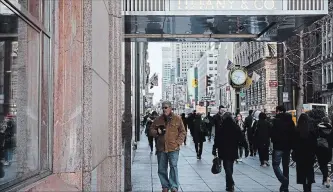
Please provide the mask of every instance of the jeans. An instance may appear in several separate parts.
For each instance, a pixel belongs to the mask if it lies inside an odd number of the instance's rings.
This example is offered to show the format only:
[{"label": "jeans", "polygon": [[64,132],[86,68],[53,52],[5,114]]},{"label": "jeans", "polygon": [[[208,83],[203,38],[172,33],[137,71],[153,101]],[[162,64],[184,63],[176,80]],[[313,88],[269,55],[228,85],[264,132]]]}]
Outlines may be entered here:
[{"label": "jeans", "polygon": [[[178,170],[177,166],[179,154],[179,151],[175,151],[171,152],[159,152],[157,153],[158,167],[158,176],[159,176],[162,187],[163,188],[174,190],[174,189],[178,190],[179,186]],[[167,172],[168,168],[168,164],[169,162],[170,169],[169,176],[170,176],[168,179],[168,174]]]},{"label": "jeans", "polygon": [[244,147],[240,146],[238,147],[239,153],[239,158],[242,158],[244,149]]},{"label": "jeans", "polygon": [[195,149],[197,154],[197,156],[201,156],[202,154],[203,146],[203,142],[199,142],[198,144],[196,141],[195,145]]},{"label": "jeans", "polygon": [[[289,180],[289,170],[290,154],[290,150],[273,150],[273,152],[272,163],[274,172],[277,178],[281,183],[280,191],[283,191],[288,190]],[[282,172],[280,167],[281,161],[282,159],[282,162],[283,172]]]},{"label": "jeans", "polygon": [[226,182],[226,186],[227,188],[231,188],[234,184],[233,175],[232,177],[233,173],[233,165],[234,161],[232,160],[223,160],[223,167],[225,171]]},{"label": "jeans", "polygon": [[13,157],[13,149],[6,149],[5,154],[5,160],[7,161],[11,161]]}]

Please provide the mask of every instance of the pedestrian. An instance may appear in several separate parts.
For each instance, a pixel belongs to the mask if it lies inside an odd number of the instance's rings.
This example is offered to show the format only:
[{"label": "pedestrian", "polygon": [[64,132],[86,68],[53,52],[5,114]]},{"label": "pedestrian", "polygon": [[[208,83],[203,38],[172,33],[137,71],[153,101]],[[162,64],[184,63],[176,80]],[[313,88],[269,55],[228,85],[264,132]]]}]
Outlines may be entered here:
[{"label": "pedestrian", "polygon": [[[150,153],[153,154],[153,145],[154,137],[150,135],[150,127],[152,124],[154,120],[158,115],[156,111],[153,111],[149,117],[148,116],[146,126],[145,133],[148,139],[149,144],[151,151]],[[156,141],[155,144],[156,146]]]},{"label": "pedestrian", "polygon": [[212,152],[213,156],[218,156],[222,161],[223,167],[225,171],[226,185],[226,191],[234,191],[234,187],[235,183],[233,179],[233,169],[234,161],[239,158],[238,153],[239,144],[243,144],[245,148],[245,157],[247,157],[249,152],[248,151],[248,147],[243,134],[241,130],[237,125],[233,119],[232,114],[227,111],[222,117],[221,126],[216,127],[215,134],[214,143]]},{"label": "pedestrian", "polygon": [[193,135],[193,139],[195,146],[196,153],[197,155],[197,159],[200,160],[201,158],[203,148],[203,144],[206,140],[205,135],[207,134],[207,130],[205,126],[206,126],[205,122],[203,122],[201,115],[202,114],[197,113],[194,119]]},{"label": "pedestrian", "polygon": [[297,184],[303,184],[303,192],[310,192],[312,189],[312,183],[315,183],[314,169],[313,166],[315,162],[315,154],[317,145],[317,141],[316,136],[314,130],[314,125],[310,121],[308,115],[302,113],[298,120],[294,138],[294,145],[292,155],[293,160],[296,162]]},{"label": "pedestrian", "polygon": [[[237,114],[236,119],[236,123],[239,127],[241,130],[244,137],[247,138],[245,135],[246,129],[244,127],[244,123],[242,119],[242,115],[241,114]],[[238,158],[236,162],[239,163],[237,162],[242,162],[242,160],[244,149],[243,145],[240,145],[239,148],[239,160]]]},{"label": "pedestrian", "polygon": [[316,151],[316,154],[319,166],[323,176],[322,184],[326,186],[328,189],[330,186],[330,179],[328,173],[328,163],[331,161],[332,157],[332,153],[333,135],[332,126],[328,117],[324,117],[323,116],[322,121],[319,125],[318,123],[316,134],[317,132],[317,138],[319,139],[318,144]]},{"label": "pedestrian", "polygon": [[[286,113],[286,109],[282,106],[276,106],[276,117],[273,121],[272,131],[271,135],[271,139],[273,144],[273,148],[272,163],[274,172],[277,178],[281,183],[280,192],[289,192],[289,173],[290,151],[291,153],[293,134],[294,136],[295,125],[290,114]],[[282,160],[283,171],[281,171],[280,165]]]},{"label": "pedestrian", "polygon": [[192,123],[194,123],[194,119],[196,115],[196,111],[195,109],[192,113],[188,114],[187,123],[188,127],[190,131],[191,136],[193,137],[193,128],[194,124]]},{"label": "pedestrian", "polygon": [[250,156],[256,156],[256,148],[255,144],[254,137],[253,125],[255,124],[255,120],[253,116],[253,110],[249,110],[249,115],[245,118],[244,127],[246,129],[247,137],[248,143],[249,141]]},{"label": "pedestrian", "polygon": [[187,130],[188,132],[187,125],[188,127],[187,123],[187,119],[185,115],[185,113],[182,113],[181,115],[182,121],[186,131],[186,135],[184,139],[184,145],[186,145],[187,135]]},{"label": "pedestrian", "polygon": [[[178,166],[177,168],[180,147],[184,141],[186,135],[186,131],[181,118],[173,113],[172,110],[171,102],[165,100],[162,104],[163,114],[155,119],[152,125],[151,124],[150,132],[153,137],[157,138],[156,148],[157,150],[158,173],[162,187],[162,192],[167,192],[170,190],[173,192],[177,192],[179,188]],[[170,168],[169,177],[168,176],[168,163]]]},{"label": "pedestrian", "polygon": [[210,114],[210,112],[208,112],[206,117],[204,119],[205,125],[207,129],[208,140],[211,141],[212,131],[213,125],[214,123],[213,118]]},{"label": "pedestrian", "polygon": [[259,119],[256,126],[256,130],[254,134],[256,145],[258,149],[259,157],[261,165],[261,166],[265,167],[266,166],[270,166],[269,161],[269,156],[270,138],[271,130],[272,126],[271,125],[267,120],[266,114],[262,112],[259,115]]}]

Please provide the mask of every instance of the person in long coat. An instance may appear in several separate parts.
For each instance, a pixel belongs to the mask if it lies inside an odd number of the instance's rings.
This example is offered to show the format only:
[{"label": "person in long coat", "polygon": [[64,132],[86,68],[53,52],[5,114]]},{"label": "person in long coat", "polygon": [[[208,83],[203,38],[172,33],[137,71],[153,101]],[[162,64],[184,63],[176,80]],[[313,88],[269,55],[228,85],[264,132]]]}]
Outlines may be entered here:
[{"label": "person in long coat", "polygon": [[318,146],[317,145],[316,154],[319,166],[323,176],[323,179],[322,184],[329,188],[331,184],[330,183],[330,179],[328,173],[328,163],[331,161],[332,157],[333,137],[333,131],[332,126],[328,117],[322,117],[322,122],[318,124],[317,128],[316,133],[317,138],[324,138],[328,144],[328,147]]},{"label": "person in long coat", "polygon": [[268,164],[269,158],[269,151],[270,141],[270,137],[272,126],[266,119],[267,117],[265,113],[260,113],[259,115],[259,119],[256,125],[254,136],[259,155],[259,159],[261,163],[261,166],[266,167],[264,166],[269,166],[269,162]]},{"label": "person in long coat", "polygon": [[201,114],[196,114],[194,118],[193,129],[193,140],[194,142],[197,155],[197,159],[201,159],[202,152],[203,148],[203,144],[206,140],[205,135],[206,135],[205,128],[205,124],[202,119]]},{"label": "person in long coat", "polygon": [[[184,125],[186,132],[187,133],[188,131],[187,126],[188,128],[187,121],[188,121],[186,117],[185,113],[182,113],[181,115],[182,121]],[[186,141],[187,137],[186,136],[184,140],[184,145],[186,145]],[[185,135],[187,136],[187,134]]]},{"label": "person in long coat", "polygon": [[315,156],[317,144],[317,141],[313,125],[310,121],[308,115],[304,114],[301,114],[297,123],[294,140],[294,144],[292,156],[293,159],[296,163],[297,180],[297,184],[302,184],[304,192],[310,192],[311,190],[312,183],[315,183],[315,180],[313,164],[315,163]]},{"label": "person in long coat", "polygon": [[222,119],[222,125],[216,129],[213,148],[212,154],[219,157],[223,162],[223,166],[225,171],[226,177],[226,191],[234,191],[234,181],[232,176],[233,174],[233,169],[234,161],[240,157],[238,151],[239,145],[243,145],[245,149],[245,157],[247,157],[249,152],[247,143],[245,137],[240,128],[233,119],[232,114],[227,112],[227,113],[223,114]]}]

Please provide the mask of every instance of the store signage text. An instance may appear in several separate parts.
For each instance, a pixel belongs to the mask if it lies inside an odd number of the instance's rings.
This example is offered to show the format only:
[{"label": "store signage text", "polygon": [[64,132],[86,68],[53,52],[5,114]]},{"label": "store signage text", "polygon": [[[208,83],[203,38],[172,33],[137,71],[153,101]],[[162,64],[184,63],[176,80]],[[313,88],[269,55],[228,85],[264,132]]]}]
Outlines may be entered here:
[{"label": "store signage text", "polygon": [[[283,2],[280,0],[177,0],[178,2],[177,9],[180,10],[198,10],[203,11],[224,10],[275,10],[282,9],[282,5],[280,2]],[[173,1],[174,3],[174,0],[170,0],[171,2]]]}]

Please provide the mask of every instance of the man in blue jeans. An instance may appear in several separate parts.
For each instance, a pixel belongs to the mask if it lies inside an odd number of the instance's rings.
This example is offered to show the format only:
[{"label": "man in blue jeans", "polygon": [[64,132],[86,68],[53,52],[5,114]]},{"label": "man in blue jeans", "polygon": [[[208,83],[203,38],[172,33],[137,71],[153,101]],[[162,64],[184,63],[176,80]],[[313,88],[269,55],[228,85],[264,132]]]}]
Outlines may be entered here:
[{"label": "man in blue jeans", "polygon": [[[284,106],[276,106],[276,117],[273,122],[272,132],[271,134],[271,138],[273,145],[272,163],[274,172],[277,178],[281,183],[280,192],[289,192],[289,172],[290,152],[292,148],[293,133],[295,129],[295,125],[290,114],[287,114]],[[282,172],[280,166],[282,160],[282,165],[283,169]]]},{"label": "man in blue jeans", "polygon": [[[184,141],[186,135],[186,131],[182,121],[181,117],[176,115],[172,112],[171,102],[167,101],[162,103],[163,114],[155,119],[153,123],[150,128],[150,135],[156,138],[156,145],[158,165],[158,173],[162,187],[162,192],[168,192],[170,188],[171,192],[177,192],[179,188],[178,168],[177,167],[178,160],[180,147]],[[170,170],[169,177],[167,172],[168,168],[168,162],[170,166]]]}]

